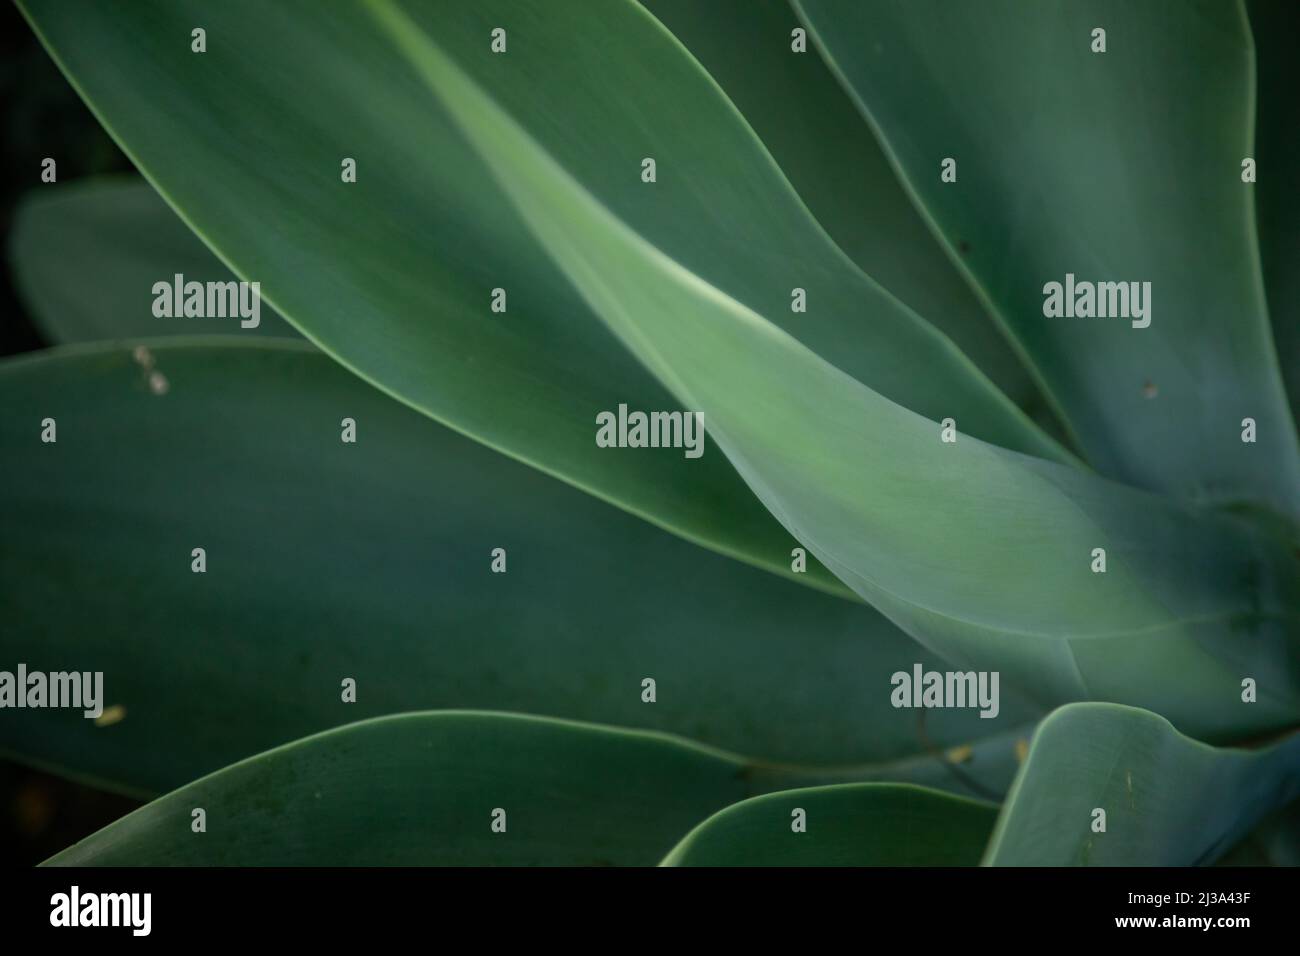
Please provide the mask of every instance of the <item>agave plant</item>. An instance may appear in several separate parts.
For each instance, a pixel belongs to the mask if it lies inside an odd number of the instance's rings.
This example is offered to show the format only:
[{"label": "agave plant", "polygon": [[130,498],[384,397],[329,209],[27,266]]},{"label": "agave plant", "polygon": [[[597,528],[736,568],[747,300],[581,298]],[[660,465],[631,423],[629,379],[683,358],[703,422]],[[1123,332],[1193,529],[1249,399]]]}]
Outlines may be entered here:
[{"label": "agave plant", "polygon": [[[33,315],[54,347],[0,364],[1,661],[36,671],[103,672],[99,716],[32,706],[0,713],[0,745],[11,756],[153,801],[52,859],[52,863],[1199,864],[1223,858],[1294,862],[1300,750],[1300,461],[1293,410],[1300,388],[1300,210],[1296,206],[1295,5],[1231,0],[983,0],[484,0],[340,2],[19,0],[32,29],[144,178],[34,183],[11,237],[11,262]],[[186,312],[184,283],[257,283],[265,308],[256,321]],[[636,447],[634,415],[705,425],[696,447]],[[936,693],[990,678],[981,709]]]}]

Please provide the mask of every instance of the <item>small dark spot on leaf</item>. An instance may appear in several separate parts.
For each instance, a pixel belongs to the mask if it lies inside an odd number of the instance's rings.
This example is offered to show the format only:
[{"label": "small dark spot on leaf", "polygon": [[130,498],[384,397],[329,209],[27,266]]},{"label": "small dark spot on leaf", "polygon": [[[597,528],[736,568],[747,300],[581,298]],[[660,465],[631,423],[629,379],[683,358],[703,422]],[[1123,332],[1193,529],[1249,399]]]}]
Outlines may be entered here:
[{"label": "small dark spot on leaf", "polygon": [[969,243],[965,240],[960,240],[958,244],[959,251],[964,254],[969,252],[971,247]]}]

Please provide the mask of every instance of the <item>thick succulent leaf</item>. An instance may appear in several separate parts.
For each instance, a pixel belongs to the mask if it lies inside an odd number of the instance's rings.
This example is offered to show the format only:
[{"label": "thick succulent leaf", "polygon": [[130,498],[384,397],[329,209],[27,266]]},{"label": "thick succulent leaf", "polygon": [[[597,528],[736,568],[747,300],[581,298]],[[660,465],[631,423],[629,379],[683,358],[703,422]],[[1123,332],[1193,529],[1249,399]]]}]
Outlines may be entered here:
[{"label": "thick succulent leaf", "polygon": [[[575,182],[434,43],[390,4],[374,3],[373,8],[423,73],[433,94],[455,115],[529,222],[604,320],[687,407],[703,410],[714,438],[772,513],[847,583],[913,635],[960,664],[996,670],[1048,702],[1096,697],[1142,704],[1167,714],[1189,732],[1218,736],[1289,724],[1299,715],[1296,649],[1285,630],[1297,620],[1300,566],[1288,545],[1235,523],[1053,463],[1016,454],[963,435],[954,443],[942,442],[939,427],[881,396],[833,367],[779,329],[645,242]],[[1259,703],[1240,703],[1241,677],[1258,679]],[[1097,548],[1107,552],[1107,572],[1091,572]],[[1177,664],[1178,681],[1150,677]]]},{"label": "thick succulent leaf", "polygon": [[664,866],[972,866],[978,864],[997,816],[996,806],[917,787],[888,784],[845,784],[789,790],[748,799],[723,809],[692,830],[663,861]]},{"label": "thick succulent leaf", "polygon": [[1260,250],[1274,337],[1290,399],[1293,417],[1300,421],[1300,190],[1296,189],[1295,170],[1300,169],[1300,58],[1296,54],[1296,37],[1300,35],[1300,4],[1276,0],[1250,0],[1248,6],[1257,60],[1257,98],[1254,155],[1258,162],[1255,209],[1258,222]]},{"label": "thick succulent leaf", "polygon": [[[154,317],[147,301],[141,307],[141,290],[148,290],[157,279],[178,273],[201,281],[230,279],[230,273],[146,182],[120,176],[33,192],[19,213],[11,255],[16,274],[39,323],[51,340],[66,342],[128,339],[154,333],[190,334],[196,328],[211,333],[243,333],[237,322],[226,319],[181,319],[162,321]],[[808,568],[819,588],[835,593],[850,593],[812,559]],[[266,306],[261,327],[273,334],[297,337],[296,331]],[[93,281],[68,283],[63,270],[94,277]],[[733,476],[736,494],[749,495]]]},{"label": "thick succulent leaf", "polygon": [[[789,574],[790,539],[747,493],[721,455],[688,460],[679,452],[617,453],[594,445],[596,414],[624,402],[645,410],[671,408],[666,394],[594,323],[577,320],[584,308],[551,269],[484,175],[427,109],[427,98],[353,4],[147,3],[113,11],[92,3],[27,5],[26,11],[70,78],[133,160],[208,245],[243,278],[261,282],[263,298],[353,371],[448,425],[686,537],[779,573]],[[815,563],[798,581],[844,594],[841,584]],[[190,29],[201,21],[208,33],[208,53],[190,53]],[[357,183],[341,182],[342,157],[358,160]],[[507,313],[490,312],[493,288],[507,289]]]},{"label": "thick succulent leaf", "polygon": [[[739,486],[733,470],[716,454],[691,461],[674,452],[636,454],[600,449],[594,442],[596,415],[623,402],[646,411],[673,407],[672,398],[603,330],[522,223],[445,112],[430,99],[394,44],[359,4],[146,2],[111,10],[94,1],[23,3],[23,8],[60,65],[135,163],[240,277],[262,283],[263,295],[313,342],[383,389],[465,433],[698,542],[788,575],[790,539]],[[521,113],[582,181],[711,280],[784,313],[791,330],[894,398],[932,417],[960,407],[970,429],[995,442],[1044,455],[1064,455],[946,339],[860,272],[817,225],[741,117],[692,58],[635,2],[493,2],[422,4],[417,12],[503,102]],[[490,30],[505,23],[512,39],[504,56],[490,52]],[[207,31],[207,53],[191,53],[188,32],[199,21]],[[341,158],[357,159],[357,182],[340,182]],[[791,313],[792,288],[807,290],[809,312]],[[657,159],[658,182],[641,182],[642,157]],[[820,567],[798,580],[841,589]],[[493,288],[507,291],[507,313],[490,311]]]},{"label": "thick succulent leaf", "polygon": [[[908,187],[959,265],[1020,342],[1091,464],[1111,477],[1201,501],[1255,502],[1300,516],[1300,454],[1269,334],[1252,209],[1255,187],[1241,182],[1242,160],[1252,154],[1253,65],[1249,32],[1240,4],[1221,0],[1104,0],[1084,5],[1065,0],[1001,0],[966,5],[930,0],[794,0],[820,46],[894,156]],[[1067,273],[1087,282],[1150,282],[1150,326],[1135,329],[1127,318],[1045,318],[1045,284],[1066,281]],[[957,182],[941,182],[940,163],[948,156],[957,160]],[[1107,52],[1092,53],[1092,30],[1106,29]],[[1257,443],[1241,441],[1245,417],[1257,423]]]},{"label": "thick succulent leaf", "polygon": [[802,25],[786,0],[641,0],[709,72],[748,121],[825,230],[864,271],[941,330],[1015,402],[1039,418],[1051,415],[1024,364],[949,260],[902,187],[889,160],[845,92],[811,44],[803,54],[792,51],[791,30]]},{"label": "thick succulent leaf", "polygon": [[16,212],[8,253],[15,278],[33,319],[52,345],[173,334],[242,334],[298,337],[296,332],[267,305],[262,305],[258,326],[244,329],[239,318],[154,317],[152,288],[157,281],[173,282],[176,274],[201,282],[235,279],[147,183],[135,177],[105,177],[29,190]]},{"label": "thick succulent leaf", "polygon": [[[50,859],[46,865],[99,866],[166,865],[654,865],[673,847],[675,840],[706,816],[737,800],[801,780],[800,774],[770,770],[738,757],[665,735],[509,714],[445,711],[375,718],[316,735],[249,758],[159,798]],[[206,833],[192,831],[194,809],[204,809]],[[491,829],[496,810],[504,810],[505,832]]]},{"label": "thick succulent leaf", "polygon": [[[1215,749],[1181,735],[1163,718],[1150,712],[1109,704],[1075,704],[1050,714],[1039,726],[1026,759],[1002,809],[984,861],[992,865],[1194,865],[1210,863],[1238,842],[1266,814],[1300,795],[1300,734],[1293,731],[1283,741],[1255,750]],[[1102,818],[1095,811],[1104,810],[1105,832],[1094,832]]]},{"label": "thick succulent leaf", "polygon": [[[0,364],[0,608],[0,658],[8,669],[104,671],[106,706],[125,708],[125,719],[104,727],[75,713],[46,709],[6,710],[0,746],[20,756],[136,791],[161,792],[256,752],[348,721],[407,709],[491,707],[666,730],[769,760],[857,764],[919,759],[928,751],[998,732],[1003,738],[939,780],[961,791],[969,776],[979,792],[1001,792],[1012,777],[1015,727],[1036,715],[1005,692],[994,721],[967,712],[933,711],[919,728],[916,712],[890,706],[891,673],[940,663],[869,608],[785,582],[682,541],[448,431],[366,385],[305,344],[258,344],[226,337],[197,343],[161,339],[136,357],[129,346],[64,349]],[[56,419],[57,443],[41,443],[41,420]],[[191,573],[191,549],[205,547],[207,571]],[[356,703],[341,703],[343,678],[359,682]],[[490,571],[494,547],[506,548],[506,574]],[[356,421],[356,444],[340,441],[344,416]],[[642,703],[642,680],[656,680],[656,702]],[[154,373],[167,385],[162,395],[148,387]]]}]

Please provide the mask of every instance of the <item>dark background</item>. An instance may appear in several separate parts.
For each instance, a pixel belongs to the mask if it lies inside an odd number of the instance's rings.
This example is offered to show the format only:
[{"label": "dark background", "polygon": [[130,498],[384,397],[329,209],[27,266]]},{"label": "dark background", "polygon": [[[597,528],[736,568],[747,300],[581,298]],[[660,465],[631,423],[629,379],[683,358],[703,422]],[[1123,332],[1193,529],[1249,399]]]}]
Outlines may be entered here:
[{"label": "dark background", "polygon": [[[34,326],[16,292],[7,261],[8,245],[16,204],[27,190],[41,188],[41,162],[46,156],[55,158],[60,183],[99,173],[132,170],[131,164],[101,128],[41,46],[14,5],[0,2],[0,45],[3,51],[0,79],[3,143],[0,153],[0,229],[5,239],[6,258],[0,281],[0,357],[48,346]],[[139,802],[78,785],[0,758],[0,865],[29,866],[39,862],[137,807]]]}]

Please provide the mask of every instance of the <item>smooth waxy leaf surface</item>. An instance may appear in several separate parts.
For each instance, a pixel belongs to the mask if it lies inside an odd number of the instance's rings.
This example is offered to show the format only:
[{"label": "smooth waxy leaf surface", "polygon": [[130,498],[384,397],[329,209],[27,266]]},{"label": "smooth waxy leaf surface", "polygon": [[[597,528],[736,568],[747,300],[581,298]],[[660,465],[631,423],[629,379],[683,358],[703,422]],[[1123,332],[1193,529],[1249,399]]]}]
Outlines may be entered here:
[{"label": "smooth waxy leaf surface", "polygon": [[[751,795],[800,781],[799,775],[765,770],[743,759],[668,736],[523,716],[474,712],[433,712],[372,719],[304,739],[240,762],[157,799],[47,861],[47,865],[91,866],[174,865],[655,865],[685,831],[717,809]],[[206,833],[192,832],[193,809],[204,809]],[[496,810],[504,810],[504,833],[492,830]]]},{"label": "smooth waxy leaf surface", "polygon": [[950,261],[915,208],[867,124],[810,42],[804,54],[793,51],[791,31],[802,25],[787,0],[641,0],[644,4],[700,61],[751,125],[822,226],[863,270],[942,331],[1013,400],[1039,417],[1047,415],[1046,405],[1020,359]]},{"label": "smooth waxy leaf surface", "polygon": [[[104,706],[125,708],[124,720],[105,727],[68,710],[5,709],[0,746],[14,754],[135,791],[160,792],[261,750],[348,721],[402,710],[486,706],[672,731],[764,759],[802,763],[877,764],[920,759],[928,750],[996,734],[1006,738],[958,768],[991,793],[1005,787],[1014,771],[1014,733],[1035,714],[1005,692],[997,720],[965,712],[894,710],[889,701],[893,671],[943,666],[871,609],[782,581],[682,541],[446,430],[372,389],[305,344],[262,344],[227,339],[156,341],[138,356],[130,346],[66,349],[0,364],[0,526],[0,605],[6,609],[0,652],[5,669],[104,671]],[[341,680],[357,680],[356,703],[341,703]],[[55,418],[57,443],[40,441],[45,417]],[[491,572],[492,550],[505,548],[505,574]],[[341,441],[344,417],[356,422],[356,444]],[[206,549],[206,572],[190,570],[195,547]],[[642,702],[646,677],[656,682],[656,702]],[[149,388],[154,373],[167,383],[163,395]],[[939,783],[965,790],[959,776]]]},{"label": "smooth waxy leaf surface", "polygon": [[[153,2],[111,11],[94,2],[36,2],[23,7],[62,67],[136,164],[242,279],[261,281],[263,295],[307,337],[364,377],[445,423],[693,540],[788,576],[790,542],[716,453],[693,461],[671,452],[628,455],[595,446],[595,416],[623,404],[648,411],[675,408],[674,402],[603,329],[520,220],[444,110],[431,100],[393,41],[358,4]],[[1002,444],[1046,455],[1064,455],[937,332],[860,272],[821,230],[742,119],[699,66],[648,13],[630,0],[599,4],[494,2],[436,3],[412,9],[498,98],[523,116],[586,185],[712,281],[785,315],[793,332],[892,397],[936,418],[960,407],[970,430]],[[504,22],[511,38],[506,54],[491,53],[490,31]],[[208,52],[191,53],[188,31],[203,19]],[[799,580],[843,590],[816,567]],[[795,287],[807,290],[809,312],[790,312]],[[356,183],[340,180],[344,157],[357,159]],[[641,181],[644,158],[657,161],[657,182]],[[493,289],[505,290],[507,312],[492,312]]]},{"label": "smooth waxy leaf surface", "polygon": [[[1300,735],[1293,732],[1279,743],[1255,750],[1215,749],[1181,735],[1163,718],[1149,712],[1109,704],[1075,704],[1060,709],[1043,720],[1001,813],[984,862],[994,865],[1035,865],[1184,866],[1210,863],[1240,840],[1269,811],[1300,795]],[[1104,810],[1105,832],[1094,831],[1097,809]]]},{"label": "smooth waxy leaf surface", "polygon": [[886,784],[846,784],[789,790],[748,799],[718,812],[687,835],[662,862],[667,866],[970,866],[978,864],[998,813],[995,806],[916,787]]},{"label": "smooth waxy leaf surface", "polygon": [[296,332],[268,306],[262,305],[257,327],[242,328],[240,317],[155,317],[153,286],[160,281],[173,285],[177,273],[187,282],[230,282],[234,277],[147,183],[133,177],[105,177],[30,191],[16,213],[10,247],[10,259],[17,282],[35,320],[52,345],[173,334],[236,334],[298,337]]},{"label": "smooth waxy leaf surface", "polygon": [[[1300,516],[1300,453],[1270,339],[1252,210],[1255,186],[1242,182],[1242,160],[1251,155],[1254,68],[1248,27],[1240,4],[1215,0],[1075,3],[1064,0],[952,4],[928,0],[794,0],[824,53],[881,136],[913,194],[951,253],[1028,354],[1089,462],[1111,477],[1200,501],[1257,503]],[[1047,317],[1044,287],[1071,274],[1081,282],[1150,283],[1149,327],[1135,329],[1130,318]],[[957,160],[956,182],[941,181],[941,161]],[[1106,29],[1106,52],[1093,53],[1093,29]],[[1241,441],[1245,417],[1256,422],[1257,442]]]},{"label": "smooth waxy leaf surface", "polygon": [[[95,6],[33,5],[24,9],[66,72],[142,172],[240,277],[261,283],[263,298],[346,366],[448,425],[696,541],[788,576],[791,540],[743,489],[722,455],[687,460],[678,452],[617,453],[595,447],[596,414],[624,402],[647,411],[673,408],[663,391],[594,323],[575,321],[584,307],[549,266],[476,163],[428,110],[427,98],[353,4],[227,5],[216,11],[201,4],[149,3],[116,12]],[[842,593],[840,584],[815,563],[799,581]],[[191,53],[188,32],[202,18],[209,52]],[[357,182],[343,183],[340,164],[345,157],[357,160]],[[494,288],[506,292],[506,313],[491,311]],[[276,157],[251,164],[249,155]]]},{"label": "smooth waxy leaf surface", "polygon": [[[685,404],[705,411],[713,436],[771,512],[848,584],[916,638],[966,666],[975,661],[1049,701],[1095,697],[1144,704],[1167,714],[1189,732],[1223,736],[1286,725],[1300,714],[1288,628],[1294,626],[1300,567],[1289,545],[1250,532],[1230,519],[1207,514],[1052,463],[1012,453],[965,436],[943,443],[939,427],[863,386],[718,289],[701,281],[625,226],[566,173],[432,41],[388,3],[371,5],[421,70],[433,94],[455,115],[527,219],[598,313]],[[1266,673],[1258,705],[1239,706],[1240,674]],[[1178,681],[1149,678],[1177,663]],[[1106,571],[1093,572],[1097,548],[1107,553]]]}]

